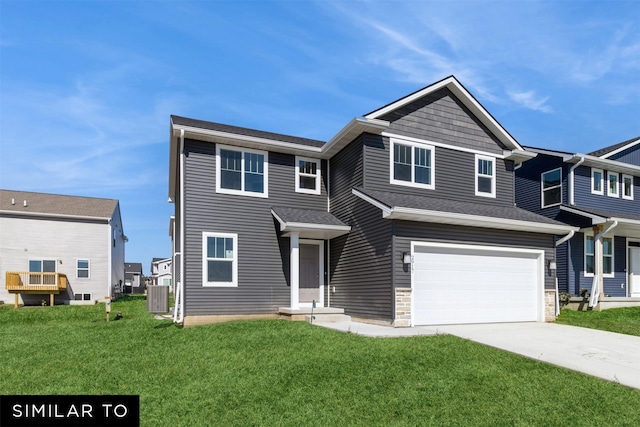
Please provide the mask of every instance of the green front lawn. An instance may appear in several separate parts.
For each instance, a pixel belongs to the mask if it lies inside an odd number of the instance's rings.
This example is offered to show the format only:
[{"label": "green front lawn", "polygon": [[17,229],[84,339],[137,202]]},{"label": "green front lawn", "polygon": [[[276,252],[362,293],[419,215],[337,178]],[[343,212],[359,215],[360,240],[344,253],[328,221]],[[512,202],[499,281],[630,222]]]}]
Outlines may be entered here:
[{"label": "green front lawn", "polygon": [[312,426],[523,425],[640,425],[640,392],[450,336],[377,339],[341,333],[300,322],[274,321],[239,322],[182,329],[168,321],[156,320],[145,311],[145,301],[134,297],[115,302],[112,309],[123,312],[123,320],[105,322],[103,305],[86,307],[70,306],[22,308],[0,307],[0,394],[140,394],[141,418],[143,426]]},{"label": "green front lawn", "polygon": [[631,335],[640,336],[640,307],[626,307],[624,308],[610,309],[602,311],[575,311],[567,309],[562,310],[560,315],[555,322],[564,324],[614,332]]}]

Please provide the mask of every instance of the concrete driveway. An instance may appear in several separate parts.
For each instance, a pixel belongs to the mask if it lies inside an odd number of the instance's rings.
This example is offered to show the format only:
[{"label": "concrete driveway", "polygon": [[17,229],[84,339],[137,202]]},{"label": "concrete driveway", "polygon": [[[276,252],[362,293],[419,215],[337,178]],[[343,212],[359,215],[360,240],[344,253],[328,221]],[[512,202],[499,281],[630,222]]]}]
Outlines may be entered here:
[{"label": "concrete driveway", "polygon": [[640,337],[626,335],[578,327],[549,323],[508,323],[503,324],[486,324],[437,326],[431,327],[439,333],[446,333],[538,360],[618,383],[633,388],[640,389]]}]

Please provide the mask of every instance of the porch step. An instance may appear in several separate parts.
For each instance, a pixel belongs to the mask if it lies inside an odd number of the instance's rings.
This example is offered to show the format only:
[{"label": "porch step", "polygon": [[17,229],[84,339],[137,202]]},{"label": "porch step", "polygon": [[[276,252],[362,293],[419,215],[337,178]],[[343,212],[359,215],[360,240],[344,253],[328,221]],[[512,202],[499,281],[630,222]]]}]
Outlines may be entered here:
[{"label": "porch step", "polygon": [[314,311],[313,318],[311,314],[305,316],[305,321],[312,323],[318,322],[327,323],[350,322],[352,317],[347,315],[341,314],[316,314]]},{"label": "porch step", "polygon": [[332,307],[317,307],[313,309],[310,307],[301,307],[296,309],[292,309],[288,307],[280,307],[278,311],[281,318],[297,321],[302,321],[307,320],[308,315],[310,320],[311,313],[317,319],[321,317],[324,319],[329,318],[324,316],[344,316],[344,309]]}]

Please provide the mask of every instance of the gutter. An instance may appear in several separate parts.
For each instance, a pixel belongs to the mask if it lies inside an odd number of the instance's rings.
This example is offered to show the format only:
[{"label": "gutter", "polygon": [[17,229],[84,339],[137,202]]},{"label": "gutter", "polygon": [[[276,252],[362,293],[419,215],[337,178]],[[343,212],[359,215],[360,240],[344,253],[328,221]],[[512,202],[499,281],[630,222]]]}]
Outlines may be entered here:
[{"label": "gutter", "polygon": [[572,238],[575,234],[575,230],[571,230],[568,234],[557,241],[556,241],[555,245],[556,247],[564,243]]},{"label": "gutter", "polygon": [[574,182],[574,173],[575,169],[585,162],[585,157],[581,156],[579,161],[573,165],[570,169],[569,174],[569,199],[570,205],[575,206],[574,188],[575,187]]}]

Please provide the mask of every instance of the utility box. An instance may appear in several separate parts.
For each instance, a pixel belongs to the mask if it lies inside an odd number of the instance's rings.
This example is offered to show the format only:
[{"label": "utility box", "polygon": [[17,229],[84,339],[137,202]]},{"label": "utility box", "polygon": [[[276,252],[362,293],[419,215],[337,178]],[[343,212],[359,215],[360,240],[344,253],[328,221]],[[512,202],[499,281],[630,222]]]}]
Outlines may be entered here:
[{"label": "utility box", "polygon": [[169,286],[147,286],[147,310],[152,313],[160,314],[169,312]]}]

